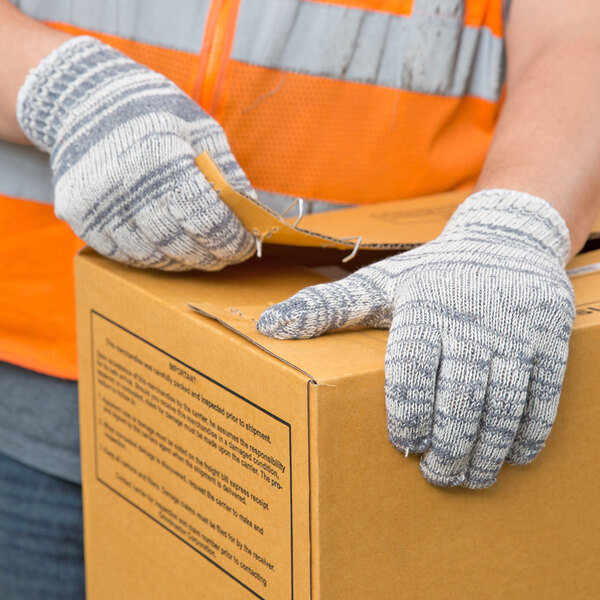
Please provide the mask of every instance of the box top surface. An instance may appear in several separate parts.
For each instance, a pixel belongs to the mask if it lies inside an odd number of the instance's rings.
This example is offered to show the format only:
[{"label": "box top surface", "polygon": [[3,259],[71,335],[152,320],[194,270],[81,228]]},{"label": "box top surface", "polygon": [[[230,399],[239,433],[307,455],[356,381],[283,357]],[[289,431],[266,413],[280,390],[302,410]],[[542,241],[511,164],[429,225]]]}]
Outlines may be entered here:
[{"label": "box top surface", "polygon": [[[388,331],[367,329],[354,329],[329,333],[319,338],[307,340],[275,340],[262,335],[256,329],[255,324],[262,311],[271,305],[287,298],[304,287],[327,281],[326,277],[311,269],[271,260],[253,259],[244,264],[229,268],[217,273],[196,272],[179,274],[146,271],[124,266],[99,256],[91,250],[85,250],[77,259],[78,266],[93,270],[93,276],[96,281],[117,278],[125,285],[132,286],[147,298],[169,307],[194,322],[211,318],[222,324],[226,328],[317,382],[325,382],[383,370]],[[577,257],[568,265],[576,294],[577,314],[575,328],[600,324],[600,249]]]},{"label": "box top surface", "polygon": [[[206,321],[207,317],[217,320],[228,328],[307,376],[319,382],[382,369],[387,339],[387,331],[363,330],[345,331],[310,340],[275,340],[262,335],[256,330],[255,321],[268,306],[285,299],[304,287],[327,281],[325,277],[307,268],[271,261],[253,259],[242,265],[231,267],[217,273],[198,272],[177,274],[147,271],[124,266],[99,256],[87,248],[76,260],[79,268],[83,267],[96,283],[111,285],[110,280],[119,279],[121,284],[134,287],[137,292],[161,304],[165,304],[194,322]],[[203,314],[194,311],[189,304],[198,308]]]}]

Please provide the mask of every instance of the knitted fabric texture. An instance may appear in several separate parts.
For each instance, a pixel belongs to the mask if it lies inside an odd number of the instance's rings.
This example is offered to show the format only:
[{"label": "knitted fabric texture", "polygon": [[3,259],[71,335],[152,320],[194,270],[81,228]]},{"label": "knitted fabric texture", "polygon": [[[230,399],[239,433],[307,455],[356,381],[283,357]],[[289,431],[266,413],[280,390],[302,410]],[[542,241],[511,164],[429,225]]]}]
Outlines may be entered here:
[{"label": "knitted fabric texture", "polygon": [[223,129],[172,82],[93,38],[82,36],[67,41],[30,72],[18,96],[17,116],[23,131],[37,147],[49,153],[55,186],[55,214],[69,224],[77,235],[105,256],[131,265],[169,270],[218,270],[229,264],[240,262],[252,255],[255,246],[253,238],[220,199],[194,163],[195,156],[204,151],[209,152],[233,187],[246,194],[254,193],[245,175],[233,157]]},{"label": "knitted fabric texture", "polygon": [[316,337],[331,329],[358,325],[390,329],[385,361],[387,424],[390,441],[403,452],[424,453],[419,464],[426,479],[436,485],[484,488],[493,484],[504,461],[526,464],[536,457],[544,445],[554,421],[567,360],[568,344],[575,313],[573,290],[564,268],[570,245],[568,230],[561,216],[548,202],[528,194],[504,190],[486,190],[471,196],[459,207],[439,237],[420,247],[366,267],[340,281],[310,287],[264,312],[258,323],[259,332],[279,339]]}]

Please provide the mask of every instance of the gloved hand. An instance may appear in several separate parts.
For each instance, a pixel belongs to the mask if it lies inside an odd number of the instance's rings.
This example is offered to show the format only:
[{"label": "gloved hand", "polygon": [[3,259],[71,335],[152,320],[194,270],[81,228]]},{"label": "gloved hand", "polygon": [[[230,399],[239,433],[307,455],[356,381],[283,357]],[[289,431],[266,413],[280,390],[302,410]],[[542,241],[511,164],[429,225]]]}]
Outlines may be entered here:
[{"label": "gloved hand", "polygon": [[257,324],[260,333],[281,339],[313,337],[342,326],[391,327],[385,361],[387,424],[390,441],[403,452],[424,453],[419,464],[426,479],[435,485],[483,488],[493,484],[504,461],[522,464],[532,461],[544,445],[555,417],[568,353],[568,344],[575,312],[573,291],[564,269],[570,246],[568,229],[559,213],[542,199],[522,193],[503,190],[485,190],[469,197],[456,211],[440,236],[423,246],[366,267],[340,281],[310,287],[265,311]]},{"label": "gloved hand", "polygon": [[83,36],[70,39],[42,61],[28,76],[19,93],[17,115],[23,131],[38,148],[50,153],[55,189],[55,212],[58,217],[68,222],[76,234],[102,254],[127,264],[171,270],[200,269],[210,271],[247,259],[255,249],[254,240],[215,192],[194,163],[195,155],[208,151],[232,186],[246,194],[254,193],[245,175],[233,156],[222,128],[172,82],[93,38]]}]

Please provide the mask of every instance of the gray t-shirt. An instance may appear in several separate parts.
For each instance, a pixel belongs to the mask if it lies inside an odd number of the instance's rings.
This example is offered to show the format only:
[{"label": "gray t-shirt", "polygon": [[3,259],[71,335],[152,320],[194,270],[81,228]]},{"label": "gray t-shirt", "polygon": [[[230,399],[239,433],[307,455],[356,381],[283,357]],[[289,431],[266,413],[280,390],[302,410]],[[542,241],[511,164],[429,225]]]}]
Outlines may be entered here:
[{"label": "gray t-shirt", "polygon": [[0,362],[0,451],[14,459],[39,470],[75,483],[81,483],[79,449],[79,437],[77,387],[76,382],[55,378],[5,363]]}]

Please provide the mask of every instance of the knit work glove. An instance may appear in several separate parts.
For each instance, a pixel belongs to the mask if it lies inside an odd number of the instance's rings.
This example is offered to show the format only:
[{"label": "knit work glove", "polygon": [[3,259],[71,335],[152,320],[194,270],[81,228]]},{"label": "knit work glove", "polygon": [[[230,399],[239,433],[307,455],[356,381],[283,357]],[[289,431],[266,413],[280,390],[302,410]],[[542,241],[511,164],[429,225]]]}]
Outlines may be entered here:
[{"label": "knit work glove", "polygon": [[245,175],[233,156],[222,128],[172,82],[93,38],[82,36],[68,40],[31,71],[19,93],[17,115],[23,131],[37,147],[49,153],[54,178],[56,215],[68,223],[77,235],[102,254],[127,264],[169,270],[200,269],[210,271],[245,260],[253,253],[255,245],[251,235],[220,199],[194,163],[195,155],[208,151],[232,186],[245,194],[254,194]]},{"label": "knit work glove", "polygon": [[403,452],[423,453],[420,469],[427,480],[435,485],[483,488],[493,484],[504,461],[521,464],[531,462],[542,449],[555,418],[568,352],[568,343],[575,313],[573,290],[564,269],[570,246],[568,229],[559,213],[542,199],[522,193],[503,190],[487,190],[469,197],[457,210],[439,237],[421,247],[368,266],[340,281],[310,287],[265,311],[257,324],[260,333],[281,339],[313,337],[342,326],[390,327],[385,363],[387,423],[390,441]]}]

